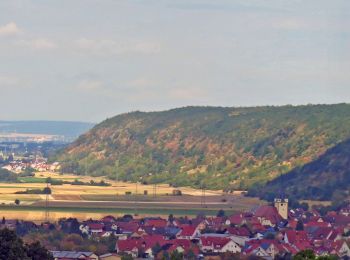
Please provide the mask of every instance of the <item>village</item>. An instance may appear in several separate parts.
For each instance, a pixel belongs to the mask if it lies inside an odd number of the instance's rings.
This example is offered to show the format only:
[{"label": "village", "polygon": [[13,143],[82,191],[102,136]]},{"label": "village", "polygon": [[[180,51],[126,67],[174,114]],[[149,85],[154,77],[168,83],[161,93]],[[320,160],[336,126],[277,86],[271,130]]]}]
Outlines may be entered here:
[{"label": "village", "polygon": [[45,223],[38,225],[28,221],[11,220],[3,218],[0,227],[15,230],[21,235],[40,230],[40,233],[60,230],[68,234],[75,234],[96,242],[97,244],[107,240],[112,242],[113,249],[100,255],[92,251],[60,250],[47,245],[56,260],[88,259],[93,260],[133,259],[173,259],[291,259],[295,255],[306,250],[312,250],[316,256],[324,256],[333,255],[338,259],[350,259],[350,249],[348,245],[350,239],[350,205],[339,210],[330,212],[323,216],[315,210],[288,209],[288,199],[275,199],[274,205],[265,205],[257,207],[248,212],[243,212],[228,216],[224,215],[226,211],[220,210],[215,217],[207,217],[203,215],[199,215],[193,218],[169,216],[168,218],[152,217],[135,218],[131,215],[126,215],[122,217],[106,216],[99,220],[90,219],[80,222],[75,218],[62,219],[56,223]]}]

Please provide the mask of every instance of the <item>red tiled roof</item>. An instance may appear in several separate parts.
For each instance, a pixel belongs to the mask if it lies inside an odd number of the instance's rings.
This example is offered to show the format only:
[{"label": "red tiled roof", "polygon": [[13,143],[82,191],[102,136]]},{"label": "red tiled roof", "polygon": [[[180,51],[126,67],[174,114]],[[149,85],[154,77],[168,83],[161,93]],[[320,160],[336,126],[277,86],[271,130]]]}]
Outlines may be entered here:
[{"label": "red tiled roof", "polygon": [[98,230],[103,229],[104,225],[100,223],[89,223],[88,226],[90,230]]},{"label": "red tiled roof", "polygon": [[216,237],[204,236],[200,238],[201,244],[204,246],[213,246],[215,250],[216,249],[220,249],[224,247],[225,245],[231,241],[231,239],[226,237]]},{"label": "red tiled roof", "polygon": [[240,228],[234,227],[228,227],[227,229],[227,233],[234,235],[248,237],[250,236],[250,233],[248,229],[244,227],[238,227]]},{"label": "red tiled roof", "polygon": [[276,224],[282,220],[282,218],[279,214],[276,208],[272,206],[268,206],[264,205],[259,207],[258,208],[255,212],[255,216],[259,217],[263,217],[270,220],[272,224]]},{"label": "red tiled roof", "polygon": [[231,224],[238,225],[242,224],[242,223],[244,220],[244,218],[242,214],[237,214],[233,215],[228,218]]},{"label": "red tiled roof", "polygon": [[179,236],[191,236],[195,233],[196,229],[196,227],[189,225],[181,225],[180,228],[181,228],[181,232],[180,232]]},{"label": "red tiled roof", "polygon": [[119,252],[122,252],[131,251],[135,249],[139,249],[142,242],[141,240],[137,239],[129,239],[125,240],[118,240],[117,243],[117,247]]},{"label": "red tiled roof", "polygon": [[163,219],[149,219],[151,220],[147,220],[145,223],[145,226],[160,227],[166,227],[167,225],[167,220]]},{"label": "red tiled roof", "polygon": [[287,230],[286,233],[286,235],[290,244],[294,244],[296,242],[308,241],[307,233],[304,231]]}]

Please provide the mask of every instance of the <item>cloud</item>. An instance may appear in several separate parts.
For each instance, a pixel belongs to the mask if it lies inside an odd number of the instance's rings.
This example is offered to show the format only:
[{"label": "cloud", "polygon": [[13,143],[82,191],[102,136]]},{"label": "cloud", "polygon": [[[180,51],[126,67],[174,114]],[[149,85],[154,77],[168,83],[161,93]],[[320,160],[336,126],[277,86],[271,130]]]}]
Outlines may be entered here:
[{"label": "cloud", "polygon": [[13,86],[18,85],[20,81],[19,79],[15,77],[11,77],[2,75],[0,75],[0,87],[5,86]]},{"label": "cloud", "polygon": [[284,19],[276,22],[276,23],[274,26],[275,28],[285,30],[293,30],[306,29],[308,26],[306,22],[304,20],[300,19],[295,19],[289,18],[291,19]]},{"label": "cloud", "polygon": [[16,24],[17,23],[11,22],[2,26],[0,26],[0,36],[8,36],[15,35],[21,32],[21,31]]},{"label": "cloud", "polygon": [[77,89],[91,91],[102,89],[104,85],[102,81],[96,80],[81,80],[76,86]]},{"label": "cloud", "polygon": [[94,54],[107,54],[118,55],[132,53],[143,54],[147,54],[158,53],[161,47],[159,43],[147,42],[129,41],[127,40],[119,41],[107,39],[92,39],[82,38],[75,41],[75,45],[79,51],[87,51]]},{"label": "cloud", "polygon": [[129,86],[135,88],[141,88],[153,86],[157,84],[158,83],[149,79],[143,78],[139,78],[137,79],[136,79],[129,81],[126,83],[128,87]]},{"label": "cloud", "polygon": [[15,42],[19,45],[32,48],[32,49],[41,50],[48,50],[57,48],[57,45],[52,41],[48,39],[44,38],[39,38],[35,39],[27,40],[22,40]]}]

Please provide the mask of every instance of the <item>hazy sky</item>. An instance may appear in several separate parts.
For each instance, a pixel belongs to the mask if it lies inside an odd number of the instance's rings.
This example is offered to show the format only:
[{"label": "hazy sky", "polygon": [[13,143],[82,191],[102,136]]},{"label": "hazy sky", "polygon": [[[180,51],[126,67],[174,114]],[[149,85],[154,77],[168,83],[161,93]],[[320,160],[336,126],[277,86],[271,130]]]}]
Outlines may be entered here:
[{"label": "hazy sky", "polygon": [[188,105],[206,105],[237,106],[275,104],[336,103],[350,101],[350,0],[152,0],[31,0],[0,0],[0,119],[20,120],[26,119],[82,120],[96,122],[120,113],[136,110],[159,110]]}]

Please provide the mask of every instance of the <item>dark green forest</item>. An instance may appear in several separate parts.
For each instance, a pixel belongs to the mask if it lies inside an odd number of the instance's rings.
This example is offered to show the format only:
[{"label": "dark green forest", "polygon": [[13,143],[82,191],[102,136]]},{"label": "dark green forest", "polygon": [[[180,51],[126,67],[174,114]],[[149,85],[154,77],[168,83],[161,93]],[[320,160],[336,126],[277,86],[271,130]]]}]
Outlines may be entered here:
[{"label": "dark green forest", "polygon": [[332,200],[335,205],[345,201],[349,197],[350,187],[350,139],[341,143],[330,149],[316,160],[301,167],[297,167],[290,172],[279,177],[269,182],[265,186],[257,185],[251,188],[249,192],[250,196],[258,196],[264,199],[271,200],[277,195],[282,194],[290,198],[299,199]]}]

